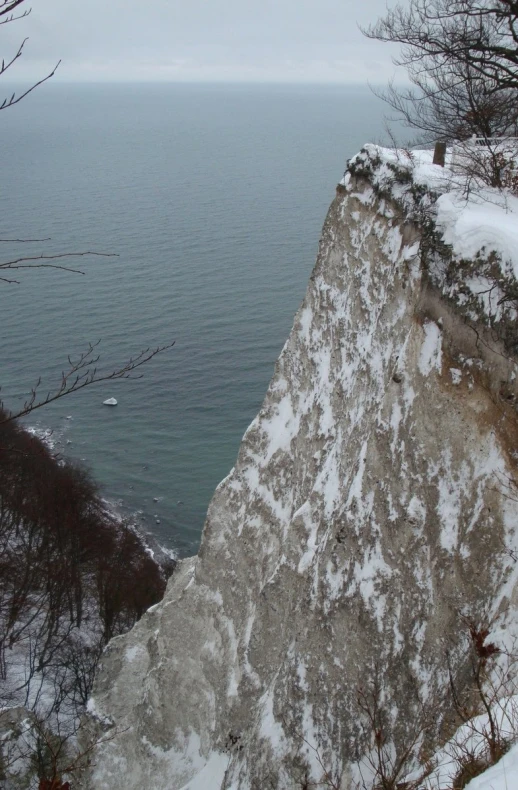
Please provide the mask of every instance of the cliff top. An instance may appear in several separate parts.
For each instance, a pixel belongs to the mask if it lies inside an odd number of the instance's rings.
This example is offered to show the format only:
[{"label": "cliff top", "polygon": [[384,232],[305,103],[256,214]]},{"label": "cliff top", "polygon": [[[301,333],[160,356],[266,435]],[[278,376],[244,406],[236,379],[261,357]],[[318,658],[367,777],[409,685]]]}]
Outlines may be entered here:
[{"label": "cliff top", "polygon": [[[488,186],[484,177],[472,172],[452,147],[447,150],[445,167],[432,164],[433,152],[429,150],[390,149],[368,144],[348,163],[348,173],[343,182],[345,187],[353,174],[367,174],[375,189],[390,193],[392,197],[403,202],[406,208],[412,210],[409,200],[427,198],[426,207],[445,243],[450,246],[455,257],[464,260],[496,254],[500,262],[503,275],[518,278],[518,198],[510,176],[516,180],[516,160],[507,158],[510,186],[499,188]],[[479,163],[475,159],[473,168]],[[486,157],[493,154],[485,152]]]}]

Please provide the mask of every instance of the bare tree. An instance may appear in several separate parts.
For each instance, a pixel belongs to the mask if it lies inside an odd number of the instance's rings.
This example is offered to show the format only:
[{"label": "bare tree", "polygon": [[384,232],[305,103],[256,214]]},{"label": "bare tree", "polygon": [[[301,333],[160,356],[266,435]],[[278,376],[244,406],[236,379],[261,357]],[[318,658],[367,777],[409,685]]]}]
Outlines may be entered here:
[{"label": "bare tree", "polygon": [[401,44],[401,54],[393,61],[406,69],[412,87],[402,87],[391,82],[387,90],[378,93],[396,113],[396,119],[419,132],[418,142],[455,141],[461,145],[461,155],[457,161],[459,171],[465,171],[471,188],[476,181],[498,188],[509,187],[515,191],[515,143],[502,142],[518,136],[518,0],[411,0],[408,6],[398,5],[374,25],[364,31],[367,37]]},{"label": "bare tree", "polygon": [[382,96],[406,124],[436,139],[463,139],[473,134],[485,138],[517,134],[518,124],[518,3],[511,0],[411,0],[409,7],[397,6],[364,33],[370,38],[402,44],[401,54],[394,61],[396,65],[405,67],[413,88],[397,88],[393,82]]},{"label": "bare tree", "polygon": [[401,87],[392,82],[385,91],[374,91],[395,110],[399,121],[419,132],[419,142],[452,141],[464,141],[475,136],[487,144],[495,138],[518,136],[518,89],[502,88],[493,80],[482,76],[467,63],[457,62],[449,64],[447,68],[428,57],[417,66],[408,70],[413,87]]},{"label": "bare tree", "polygon": [[518,89],[518,0],[411,0],[408,6],[398,5],[376,24],[364,31],[368,37],[402,44],[402,51],[395,63],[406,67],[411,73],[420,69],[420,64],[426,64],[428,58],[445,70],[455,63],[468,64],[472,69],[486,79],[492,80],[502,89]]},{"label": "bare tree", "polygon": [[167,575],[150,556],[138,534],[127,524],[110,516],[104,509],[94,482],[86,470],[70,461],[57,461],[41,441],[25,432],[17,423],[0,421],[0,445],[11,448],[13,453],[0,453],[0,707],[23,705],[54,725],[75,727],[86,703],[102,649],[110,638],[131,628],[147,609],[162,598]]}]

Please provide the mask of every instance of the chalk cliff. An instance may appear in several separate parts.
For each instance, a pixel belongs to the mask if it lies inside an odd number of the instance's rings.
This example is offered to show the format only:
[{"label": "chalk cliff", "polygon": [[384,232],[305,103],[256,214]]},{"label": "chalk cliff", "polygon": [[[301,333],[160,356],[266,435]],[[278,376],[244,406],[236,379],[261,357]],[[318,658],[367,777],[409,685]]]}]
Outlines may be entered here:
[{"label": "chalk cliff", "polygon": [[477,207],[460,204],[436,168],[422,160],[401,162],[391,153],[369,146],[354,159],[325,220],[316,266],[260,411],[243,438],[234,469],[217,488],[207,514],[199,555],[183,562],[170,580],[164,600],[150,610],[130,632],[109,643],[89,708],[88,728],[101,738],[84,787],[168,790],[200,790],[307,787],[327,775],[339,778],[342,788],[352,787],[371,738],[358,699],[363,690],[377,684],[392,738],[398,748],[424,708],[435,711],[437,743],[444,731],[449,703],[441,702],[448,679],[447,657],[462,664],[465,624],[494,622],[493,631],[503,641],[515,630],[518,601],[516,462],[518,446],[515,303],[505,296],[517,277],[498,231],[489,249],[486,235],[473,239]]}]

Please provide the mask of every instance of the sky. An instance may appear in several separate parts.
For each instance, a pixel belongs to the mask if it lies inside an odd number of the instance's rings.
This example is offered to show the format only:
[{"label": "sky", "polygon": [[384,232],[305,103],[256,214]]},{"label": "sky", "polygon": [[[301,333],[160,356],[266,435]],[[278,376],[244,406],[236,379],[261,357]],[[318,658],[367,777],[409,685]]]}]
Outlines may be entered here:
[{"label": "sky", "polygon": [[5,59],[13,55],[23,39],[28,37],[23,54],[9,71],[10,81],[34,80],[46,73],[62,58],[55,81],[167,81],[370,83],[385,83],[395,71],[390,58],[398,51],[389,45],[366,39],[358,28],[374,21],[386,11],[386,0],[34,0],[26,0],[20,8],[33,7],[28,17],[0,27],[0,54]]}]

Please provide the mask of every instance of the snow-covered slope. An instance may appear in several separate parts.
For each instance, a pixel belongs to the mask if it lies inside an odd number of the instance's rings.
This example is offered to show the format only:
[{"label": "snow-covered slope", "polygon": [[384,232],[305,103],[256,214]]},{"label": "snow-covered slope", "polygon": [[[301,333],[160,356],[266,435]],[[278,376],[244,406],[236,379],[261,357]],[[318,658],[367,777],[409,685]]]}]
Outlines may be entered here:
[{"label": "snow-covered slope", "polygon": [[513,790],[518,784],[518,745],[514,745],[508,753],[496,764],[479,776],[475,778],[466,786],[466,790]]},{"label": "snow-covered slope", "polygon": [[[513,302],[496,298],[512,273],[512,265],[485,249],[477,265],[458,261],[466,255],[446,247],[437,228],[456,237],[455,224],[465,207],[448,193],[434,216],[430,188],[440,192],[445,173],[423,161],[401,164],[389,153],[368,146],[353,162],[326,219],[315,269],[261,409],[244,436],[234,469],[216,490],[208,512],[199,555],[180,564],[163,599],[129,633],[110,642],[90,707],[90,727],[101,738],[86,785],[89,789],[203,790],[301,787],[333,775],[344,789],[352,786],[372,737],[359,701],[375,686],[389,734],[400,749],[425,710],[434,711],[437,746],[450,708],[443,692],[448,685],[448,660],[462,684],[466,623],[483,624],[497,616],[502,639],[512,633],[518,598],[515,529],[518,507],[513,491],[518,443],[516,362],[512,346]],[[498,280],[489,298],[480,284],[481,270]]]}]

